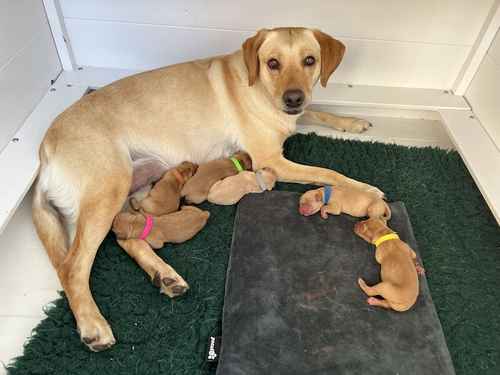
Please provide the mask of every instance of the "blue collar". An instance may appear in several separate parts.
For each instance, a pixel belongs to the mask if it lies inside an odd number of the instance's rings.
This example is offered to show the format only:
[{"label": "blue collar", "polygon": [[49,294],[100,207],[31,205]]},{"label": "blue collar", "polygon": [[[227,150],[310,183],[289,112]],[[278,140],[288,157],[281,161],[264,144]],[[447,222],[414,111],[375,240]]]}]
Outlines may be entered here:
[{"label": "blue collar", "polygon": [[324,186],[324,193],[323,202],[324,204],[328,204],[329,201],[332,193],[332,186],[328,185]]}]

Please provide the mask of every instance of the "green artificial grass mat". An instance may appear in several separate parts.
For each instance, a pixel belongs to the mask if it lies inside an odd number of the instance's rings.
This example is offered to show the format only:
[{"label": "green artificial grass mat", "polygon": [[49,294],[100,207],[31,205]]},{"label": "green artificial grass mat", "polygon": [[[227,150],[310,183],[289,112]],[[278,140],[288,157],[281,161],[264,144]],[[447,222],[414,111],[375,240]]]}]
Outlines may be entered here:
[{"label": "green artificial grass mat", "polygon": [[[440,318],[457,374],[462,375],[500,374],[500,230],[458,154],[430,148],[408,148],[400,146],[329,139],[312,135],[295,135],[285,144],[286,156],[292,160],[306,164],[332,168],[351,177],[376,185],[386,192],[389,200],[403,200],[410,216],[426,269],[432,296]],[[187,295],[174,300],[160,294],[144,273],[124,251],[120,250],[112,233],[105,239],[98,253],[91,276],[91,287],[98,306],[111,325],[118,343],[106,352],[90,353],[80,341],[72,314],[64,296],[47,309],[47,317],[33,331],[22,356],[9,367],[11,375],[28,374],[150,374],[189,375],[215,374],[215,368],[204,362],[208,336],[220,334],[226,268],[231,241],[235,208],[205,204],[200,206],[211,211],[209,223],[195,238],[183,244],[163,247],[158,253],[184,277],[191,287]],[[302,191],[309,187],[295,184],[279,184],[276,189]]]}]

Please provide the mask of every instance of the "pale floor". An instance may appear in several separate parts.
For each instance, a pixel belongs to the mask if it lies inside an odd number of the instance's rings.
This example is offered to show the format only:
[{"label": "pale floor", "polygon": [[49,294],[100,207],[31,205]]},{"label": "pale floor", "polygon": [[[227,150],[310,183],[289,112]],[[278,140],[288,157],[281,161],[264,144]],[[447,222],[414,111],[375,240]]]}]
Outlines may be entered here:
[{"label": "pale floor", "polygon": [[[56,291],[60,290],[60,285],[55,273],[37,237],[32,223],[30,207],[31,197],[29,193],[0,237],[0,300],[4,303],[0,303],[0,361],[6,364],[14,357],[22,354],[24,342],[30,337],[31,331],[44,316],[43,308],[59,296]],[[375,125],[363,136],[354,137],[362,139],[395,142],[400,144],[424,146],[428,145],[449,148],[451,144],[439,121],[405,120],[390,118],[364,116]],[[338,135],[338,133],[325,129],[319,129],[322,135]],[[312,131],[313,128],[305,127],[300,130],[304,132]],[[3,366],[0,366],[0,375],[4,373]],[[341,136],[349,136],[344,132]]]}]

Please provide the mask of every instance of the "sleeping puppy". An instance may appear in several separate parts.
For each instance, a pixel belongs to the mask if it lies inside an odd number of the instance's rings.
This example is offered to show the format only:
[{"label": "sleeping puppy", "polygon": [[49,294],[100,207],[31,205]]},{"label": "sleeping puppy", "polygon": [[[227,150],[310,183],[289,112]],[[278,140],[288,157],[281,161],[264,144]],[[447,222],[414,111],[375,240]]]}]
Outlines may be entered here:
[{"label": "sleeping puppy", "polygon": [[182,190],[181,194],[186,200],[189,203],[199,204],[207,199],[210,189],[216,182],[230,176],[236,175],[243,170],[252,170],[252,161],[249,155],[244,152],[238,152],[230,158],[214,160],[200,165],[199,166],[197,171],[192,178],[187,181]]},{"label": "sleeping puppy", "polygon": [[383,218],[388,221],[391,216],[391,212],[387,203],[377,194],[373,192],[360,190],[350,186],[338,186],[334,187],[326,186],[321,188],[308,191],[301,196],[299,204],[299,212],[306,217],[314,214],[319,211],[322,218],[326,219],[329,214],[337,215],[344,213],[357,217]]},{"label": "sleeping puppy", "polygon": [[[372,218],[367,220],[356,223],[354,230],[355,233],[366,241],[376,246],[375,257],[378,263],[381,264],[381,282],[371,287],[366,284],[362,278],[357,279],[360,287],[369,297],[367,300],[368,304],[394,310],[400,312],[408,310],[415,304],[419,293],[419,285],[418,274],[422,274],[424,270],[421,266],[416,263],[416,254],[405,242],[401,241],[396,233],[386,226],[386,222],[381,219]],[[383,299],[374,298],[380,295]]]},{"label": "sleeping puppy", "polygon": [[[137,195],[132,196],[129,201],[132,208],[137,211],[155,216],[161,216],[178,210],[180,203],[181,195],[181,191],[187,180],[196,173],[198,166],[190,162],[185,161],[176,167],[167,171],[160,180],[156,182],[145,198],[141,200],[137,199]],[[138,193],[142,192],[139,189]]]},{"label": "sleeping puppy", "polygon": [[205,226],[210,213],[192,206],[184,206],[178,211],[170,214],[159,216],[144,215],[140,213],[134,214],[127,212],[118,213],[113,222],[112,229],[119,240],[136,239],[141,239],[148,243],[152,248],[157,249],[161,248],[166,243],[182,243],[192,238]]},{"label": "sleeping puppy", "polygon": [[225,178],[215,183],[210,190],[207,198],[209,202],[221,205],[231,205],[236,203],[245,195],[251,193],[260,193],[268,190],[272,190],[275,184],[277,177],[275,173],[272,169],[266,167],[255,172],[249,171],[245,171],[241,172],[236,175]]}]

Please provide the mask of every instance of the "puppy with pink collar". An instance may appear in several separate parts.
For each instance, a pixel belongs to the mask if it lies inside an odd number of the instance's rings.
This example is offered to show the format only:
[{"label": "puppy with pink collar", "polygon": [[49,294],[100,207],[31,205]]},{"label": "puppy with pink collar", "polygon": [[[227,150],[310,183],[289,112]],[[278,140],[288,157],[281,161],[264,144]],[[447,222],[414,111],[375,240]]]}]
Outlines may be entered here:
[{"label": "puppy with pink collar", "polygon": [[391,211],[387,203],[375,193],[367,191],[363,191],[347,186],[326,186],[305,192],[300,198],[299,209],[300,214],[307,216],[313,215],[319,211],[322,218],[326,219],[328,214],[337,215],[344,213],[356,217],[382,218],[385,220],[389,220],[391,216]]}]

